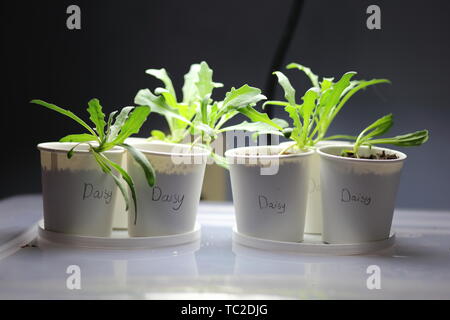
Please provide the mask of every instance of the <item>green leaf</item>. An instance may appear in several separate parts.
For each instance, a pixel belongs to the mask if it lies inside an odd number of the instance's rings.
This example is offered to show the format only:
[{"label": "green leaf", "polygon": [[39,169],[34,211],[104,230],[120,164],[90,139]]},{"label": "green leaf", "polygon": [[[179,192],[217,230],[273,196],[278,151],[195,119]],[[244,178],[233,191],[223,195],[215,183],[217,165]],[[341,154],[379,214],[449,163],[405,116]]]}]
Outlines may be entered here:
[{"label": "green leaf", "polygon": [[[106,141],[110,143],[116,139],[126,120],[127,120],[130,113],[134,108],[135,107],[124,107],[116,118],[113,125],[110,128]],[[115,114],[112,113],[109,118],[109,122],[111,121]]]},{"label": "green leaf", "polygon": [[95,159],[101,168],[102,168],[103,172],[111,176],[119,189],[123,197],[125,202],[126,208],[125,210],[128,211],[129,209],[130,200],[129,199],[129,195],[124,180],[119,179],[112,171],[107,162],[114,163],[108,159],[104,156],[97,152],[93,150],[91,150],[92,155],[93,154]]},{"label": "green leaf", "polygon": [[151,75],[160,80],[164,83],[165,87],[171,94],[175,99],[176,101],[176,93],[175,91],[171,80],[167,73],[167,71],[163,68],[161,69],[150,69],[146,70],[147,74]]},{"label": "green leaf", "polygon": [[198,100],[198,94],[196,82],[197,83],[199,79],[198,74],[200,70],[200,64],[192,64],[189,71],[184,77],[184,84],[182,89],[183,95],[183,103],[190,105],[191,104]]},{"label": "green leaf", "polygon": [[48,103],[44,101],[36,99],[33,100],[29,102],[31,103],[39,105],[40,105],[57,112],[66,116],[70,118],[75,121],[81,125],[92,134],[92,135],[97,136],[96,132],[85,122],[80,118],[70,111],[64,109],[57,106],[53,104]]},{"label": "green leaf", "polygon": [[98,137],[90,134],[71,134],[73,135],[68,135],[64,137],[59,140],[61,142],[83,142],[98,141]]},{"label": "green leaf", "polygon": [[330,110],[338,103],[341,96],[341,93],[350,85],[350,81],[352,77],[356,75],[356,72],[346,72],[336,84],[334,84],[331,90],[329,99],[327,103],[328,104],[327,108]]},{"label": "green leaf", "polygon": [[[133,179],[129,175],[121,166],[112,161],[102,154],[98,154],[102,159],[103,161],[115,169],[122,177],[128,185],[129,188],[131,192],[134,206],[135,210],[135,215],[134,224],[138,223],[137,222],[138,213],[137,200],[135,187]],[[125,199],[125,190],[120,189]],[[119,179],[113,179],[116,181],[116,185],[118,180]],[[127,211],[129,207],[130,206],[127,206]],[[113,175],[112,172],[111,175]]]},{"label": "green leaf", "polygon": [[333,113],[332,118],[333,119],[342,108],[347,101],[356,93],[362,89],[363,89],[369,86],[382,83],[392,83],[387,79],[372,79],[374,80],[366,81],[360,81],[356,82],[357,86],[347,92],[342,98]]},{"label": "green leaf", "polygon": [[118,112],[119,111],[114,111],[112,112],[111,112],[108,118],[107,128],[106,133],[105,132],[107,138],[106,140],[107,142],[110,135],[110,132],[112,124],[113,121],[115,116]]},{"label": "green leaf", "polygon": [[150,113],[151,112],[150,107],[144,106],[135,107],[131,114],[125,122],[122,127],[119,134],[113,141],[114,144],[122,144],[130,135],[137,134]]},{"label": "green leaf", "polygon": [[267,98],[261,94],[261,90],[257,88],[251,87],[246,84],[237,89],[233,88],[228,92],[227,92],[221,108],[220,108],[222,112],[228,112],[228,111],[254,105],[260,101]]},{"label": "green leaf", "polygon": [[214,161],[215,163],[221,167],[225,168],[225,169],[229,170],[230,166],[230,165],[225,157],[223,157],[213,152],[211,152],[210,156]]},{"label": "green leaf", "polygon": [[319,127],[320,131],[319,139],[324,137],[328,129],[336,114],[335,110],[338,103],[341,97],[342,92],[350,85],[350,81],[353,76],[356,75],[356,72],[347,72],[342,76],[340,80],[331,87],[324,92],[320,100],[320,104],[318,112],[320,119]]},{"label": "green leaf", "polygon": [[158,88],[156,89],[155,90],[155,94],[158,95],[162,95],[164,98],[166,103],[171,107],[175,109],[178,107],[178,104],[175,97],[171,94],[169,90],[162,88]]},{"label": "green leaf", "polygon": [[[100,153],[97,152],[91,148],[90,151],[91,153],[94,157],[97,162],[104,173],[113,175],[111,171],[111,169],[108,165],[103,159],[103,158]],[[127,211],[128,209],[128,202],[127,204]]]},{"label": "green leaf", "polygon": [[354,141],[358,138],[356,136],[346,135],[331,135],[333,136],[329,136],[322,139],[323,141],[332,140],[347,140]]},{"label": "green leaf", "polygon": [[299,112],[299,108],[295,106],[290,105],[285,108],[286,113],[287,111],[289,115],[289,116],[293,121],[293,127],[294,127],[290,135],[290,139],[294,140],[295,141],[299,144],[301,144],[300,137],[303,127],[300,117]]},{"label": "green leaf", "polygon": [[302,98],[303,102],[302,106],[301,104],[301,109],[304,117],[307,118],[311,115],[316,106],[316,99],[319,97],[320,91],[318,88],[310,88],[305,94]]},{"label": "green leaf", "polygon": [[170,119],[174,118],[179,120],[189,125],[191,124],[191,121],[180,115],[176,109],[172,108],[168,105],[167,105],[163,96],[156,96],[152,94],[150,90],[146,89],[141,89],[137,94],[135,98],[135,103],[139,105],[145,106],[149,106],[153,112],[163,115]]},{"label": "green leaf", "polygon": [[224,132],[228,131],[239,130],[253,132],[265,131],[263,132],[271,131],[275,131],[273,126],[266,124],[268,123],[260,122],[250,122],[244,121],[242,123],[224,128],[220,130],[220,132]]},{"label": "green leaf", "polygon": [[159,140],[165,140],[166,138],[165,133],[159,130],[152,130],[151,132],[151,136]]},{"label": "green leaf", "polygon": [[383,138],[370,141],[370,144],[387,144],[404,147],[419,146],[426,142],[429,138],[429,134],[428,130],[422,130],[411,133],[397,136],[390,138]]},{"label": "green leaf", "polygon": [[278,124],[270,119],[267,114],[263,113],[261,113],[257,111],[251,107],[246,107],[244,108],[240,108],[238,111],[248,117],[251,121],[256,122],[262,122],[267,124],[281,131],[284,129]]},{"label": "green leaf", "polygon": [[284,90],[285,95],[284,96],[287,101],[293,106],[297,105],[296,104],[295,97],[295,90],[292,86],[289,80],[282,72],[276,71],[272,73],[277,76],[279,84],[281,85]]},{"label": "green leaf", "polygon": [[331,87],[332,87],[334,78],[330,77],[332,78],[323,78],[323,79],[320,86],[321,87],[321,91],[323,92]]},{"label": "green leaf", "polygon": [[217,138],[217,134],[215,130],[206,124],[200,121],[195,121],[193,124],[194,128],[205,133],[213,139]]},{"label": "green leaf", "polygon": [[212,78],[213,72],[213,70],[209,68],[208,64],[204,61],[200,63],[200,68],[198,72],[198,81],[195,83],[197,88],[198,96],[200,100],[204,100],[205,98],[209,99],[212,93],[213,89],[218,87],[222,87],[223,85],[219,83],[214,83]]},{"label": "green leaf", "polygon": [[277,101],[267,101],[263,103],[262,107],[263,111],[267,105],[283,106],[285,107],[290,105],[290,103],[289,102]]},{"label": "green leaf", "polygon": [[76,148],[77,147],[81,144],[83,143],[81,142],[77,144],[70,149],[67,153],[67,158],[70,159],[73,157],[74,152]]},{"label": "green leaf", "polygon": [[309,89],[302,98],[303,102],[301,108],[301,112],[303,119],[303,129],[301,135],[301,141],[300,145],[302,146],[306,145],[306,139],[308,138],[309,132],[311,129],[310,123],[313,121],[312,116],[313,110],[315,110],[317,97],[318,98],[321,91],[316,87],[312,87],[314,88]]},{"label": "green leaf", "polygon": [[141,152],[132,146],[127,144],[123,144],[120,146],[122,146],[128,150],[136,162],[140,165],[143,170],[146,177],[147,182],[150,187],[153,187],[155,183],[155,172],[151,164],[148,160],[146,156]]},{"label": "green leaf", "polygon": [[201,121],[206,125],[208,124],[208,104],[209,98],[206,98],[201,101],[200,113],[201,117]]},{"label": "green leaf", "polygon": [[102,142],[105,136],[104,129],[106,125],[105,119],[105,115],[102,111],[102,107],[98,99],[93,99],[88,102],[88,106],[87,110],[90,115],[90,120],[94,123],[95,127],[100,139]]},{"label": "green leaf", "polygon": [[293,69],[295,68],[299,70],[304,72],[307,75],[311,82],[313,86],[318,88],[320,87],[319,84],[318,76],[313,73],[310,68],[304,66],[297,63],[291,63],[285,67],[288,69]]},{"label": "green leaf", "polygon": [[221,116],[219,120],[216,124],[215,129],[218,130],[228,121],[238,114],[240,113],[236,110],[230,110]]},{"label": "green leaf", "polygon": [[358,137],[356,142],[357,144],[361,141],[363,141],[373,138],[371,137],[379,136],[387,132],[392,127],[393,123],[393,118],[392,114],[389,114],[377,120],[362,131]]},{"label": "green leaf", "polygon": [[126,207],[125,210],[128,211],[129,209],[129,205],[130,201],[128,192],[126,186],[127,185],[125,181],[120,179],[112,173],[110,173],[110,176],[114,179],[115,183],[119,189],[124,199]]},{"label": "green leaf", "polygon": [[277,118],[273,118],[271,119],[273,123],[277,124],[279,127],[283,128],[283,129],[288,127],[289,125],[287,121],[283,119]]},{"label": "green leaf", "polygon": [[358,154],[359,147],[367,142],[374,137],[379,136],[385,133],[392,127],[393,123],[393,117],[391,113],[377,120],[370,125],[361,132],[358,136],[354,145],[354,154]]}]

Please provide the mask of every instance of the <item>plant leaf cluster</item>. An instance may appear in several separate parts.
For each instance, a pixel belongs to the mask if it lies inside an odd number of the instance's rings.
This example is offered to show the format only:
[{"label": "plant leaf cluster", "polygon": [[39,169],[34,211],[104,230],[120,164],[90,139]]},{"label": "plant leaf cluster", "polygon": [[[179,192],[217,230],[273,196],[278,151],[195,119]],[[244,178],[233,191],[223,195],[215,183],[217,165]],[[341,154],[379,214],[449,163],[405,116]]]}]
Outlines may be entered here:
[{"label": "plant leaf cluster", "polygon": [[[213,81],[213,71],[205,61],[198,64],[193,64],[188,72],[184,77],[184,84],[182,90],[183,98],[178,100],[172,82],[165,69],[150,69],[145,71],[163,82],[165,88],[155,88],[154,93],[147,89],[143,89],[138,92],[134,100],[137,105],[149,105],[153,112],[163,115],[167,121],[170,132],[169,136],[160,131],[151,131],[152,139],[163,140],[176,143],[180,142],[189,135],[193,136],[198,135],[201,140],[200,144],[210,150],[210,154],[217,164],[227,167],[226,161],[220,156],[214,153],[211,148],[211,144],[221,133],[232,130],[242,130],[256,132],[272,132],[278,134],[288,125],[286,121],[279,119],[270,119],[267,114],[259,112],[254,108],[259,101],[266,99],[259,89],[246,84],[238,88],[231,88],[225,95],[223,101],[216,101],[212,99],[213,90],[224,85]],[[237,125],[226,127],[226,123],[240,113],[244,115],[252,122],[245,121]]]},{"label": "plant leaf cluster", "polygon": [[273,73],[278,79],[279,84],[283,88],[286,101],[266,101],[263,106],[269,105],[282,106],[292,120],[292,127],[288,130],[284,130],[285,135],[295,142],[291,147],[296,146],[301,149],[303,149],[313,146],[318,142],[325,139],[328,130],[331,124],[347,102],[351,97],[361,90],[373,85],[383,83],[390,83],[388,79],[354,80],[353,79],[357,72],[346,72],[340,79],[336,81],[332,78],[324,78],[320,81],[319,76],[313,73],[310,68],[304,66],[297,63],[291,63],[285,68],[301,70],[308,77],[312,85],[303,96],[299,104],[296,99],[296,91],[286,75],[279,71]]},{"label": "plant leaf cluster", "polygon": [[143,170],[149,186],[155,185],[155,173],[153,168],[147,158],[139,151],[132,146],[125,143],[125,139],[138,132],[152,110],[147,106],[129,107],[125,107],[119,111],[110,112],[108,120],[102,110],[102,107],[98,99],[93,99],[88,102],[87,111],[94,126],[92,127],[79,117],[72,112],[47,102],[40,100],[32,100],[31,103],[50,109],[70,118],[82,126],[88,133],[72,134],[68,135],[60,139],[60,142],[72,142],[77,143],[74,147],[69,150],[67,154],[68,159],[72,157],[77,147],[81,144],[87,144],[91,153],[103,172],[111,176],[121,192],[126,202],[126,210],[129,211],[130,201],[127,189],[128,184],[135,209],[135,224],[137,217],[137,202],[135,186],[133,180],[126,170],[110,159],[103,153],[117,146],[123,147],[129,151],[131,155]]},{"label": "plant leaf cluster", "polygon": [[379,137],[388,132],[393,125],[393,114],[389,114],[380,118],[361,131],[361,132],[356,138],[348,136],[340,136],[345,139],[355,140],[352,151],[344,151],[343,153],[344,157],[346,153],[350,152],[359,157],[358,152],[361,146],[365,145],[371,147],[380,144],[386,144],[404,147],[419,146],[426,142],[429,138],[429,134],[428,130],[422,130],[411,133],[396,136],[387,138],[381,138]]}]

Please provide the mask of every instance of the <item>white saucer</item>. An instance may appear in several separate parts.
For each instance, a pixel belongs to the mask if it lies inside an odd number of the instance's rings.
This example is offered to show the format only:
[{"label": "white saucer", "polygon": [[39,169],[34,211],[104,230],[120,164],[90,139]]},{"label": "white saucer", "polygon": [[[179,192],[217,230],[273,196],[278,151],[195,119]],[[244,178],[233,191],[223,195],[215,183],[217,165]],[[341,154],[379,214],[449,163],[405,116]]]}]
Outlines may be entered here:
[{"label": "white saucer", "polygon": [[392,246],[395,242],[395,235],[393,232],[389,238],[383,240],[363,243],[343,244],[326,244],[322,242],[321,235],[305,233],[303,242],[287,242],[270,240],[257,238],[239,233],[235,226],[233,229],[233,241],[241,245],[262,250],[282,252],[292,252],[310,254],[341,255],[354,255],[365,254],[385,249]]},{"label": "white saucer", "polygon": [[87,248],[106,249],[116,249],[120,250],[129,249],[153,249],[180,245],[193,242],[200,239],[201,235],[201,229],[200,224],[196,223],[194,230],[190,232],[181,234],[164,236],[148,237],[129,237],[127,230],[113,230],[111,237],[101,237],[85,236],[66,234],[45,230],[44,227],[43,221],[40,220],[38,230],[38,241],[45,241],[54,244],[66,246]]}]

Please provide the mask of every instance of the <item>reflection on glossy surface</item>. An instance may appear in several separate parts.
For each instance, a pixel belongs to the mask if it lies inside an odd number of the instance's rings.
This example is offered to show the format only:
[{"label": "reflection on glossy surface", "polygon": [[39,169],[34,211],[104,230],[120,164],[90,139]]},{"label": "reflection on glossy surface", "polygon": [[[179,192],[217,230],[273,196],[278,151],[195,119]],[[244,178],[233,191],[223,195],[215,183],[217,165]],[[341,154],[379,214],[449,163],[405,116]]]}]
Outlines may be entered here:
[{"label": "reflection on glossy surface", "polygon": [[[367,256],[348,256],[304,255],[292,253],[277,253],[254,249],[231,243],[231,229],[234,224],[232,205],[220,205],[202,204],[199,215],[199,221],[202,225],[202,241],[176,247],[153,250],[132,250],[128,251],[81,249],[72,249],[57,247],[28,247],[0,260],[0,298],[21,298],[54,299],[91,298],[184,299],[261,299],[294,298],[335,299],[348,298],[367,299],[386,298],[450,298],[450,212],[398,210],[395,215],[394,226],[397,236],[396,244],[390,249]],[[66,267],[72,263],[81,267],[81,290],[67,290],[66,285]],[[366,272],[369,265],[379,265],[381,272],[381,290],[367,290],[366,281],[370,275]]]}]

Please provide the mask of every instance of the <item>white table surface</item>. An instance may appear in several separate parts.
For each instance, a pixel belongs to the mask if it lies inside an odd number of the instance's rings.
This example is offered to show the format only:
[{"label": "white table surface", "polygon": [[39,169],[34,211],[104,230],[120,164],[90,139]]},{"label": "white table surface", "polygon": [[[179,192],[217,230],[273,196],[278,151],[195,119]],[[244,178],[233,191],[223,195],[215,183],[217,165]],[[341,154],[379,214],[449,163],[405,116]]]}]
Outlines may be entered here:
[{"label": "white table surface", "polygon": [[[396,210],[394,225],[397,237],[395,246],[378,254],[366,256],[323,256],[268,252],[232,244],[233,208],[231,204],[202,203],[199,212],[199,221],[202,226],[202,237],[201,242],[166,249],[129,251],[35,247],[31,246],[0,253],[0,299],[119,299],[123,298],[142,299],[225,299],[279,298],[342,299],[348,298],[365,299],[393,298],[408,299],[450,299],[450,212],[438,211]],[[38,220],[42,213],[40,196],[21,196],[0,201],[0,242],[0,248],[6,248],[4,243],[14,243],[14,238],[20,238],[22,242],[30,232],[28,225],[19,221]],[[81,290],[69,290],[66,286],[67,277],[66,270],[69,265],[78,265],[81,270]],[[378,265],[381,271],[381,289],[369,290],[365,284],[369,275],[365,272],[370,265]]]}]

